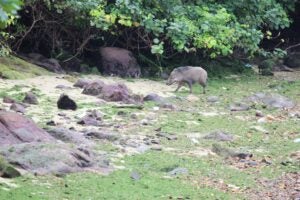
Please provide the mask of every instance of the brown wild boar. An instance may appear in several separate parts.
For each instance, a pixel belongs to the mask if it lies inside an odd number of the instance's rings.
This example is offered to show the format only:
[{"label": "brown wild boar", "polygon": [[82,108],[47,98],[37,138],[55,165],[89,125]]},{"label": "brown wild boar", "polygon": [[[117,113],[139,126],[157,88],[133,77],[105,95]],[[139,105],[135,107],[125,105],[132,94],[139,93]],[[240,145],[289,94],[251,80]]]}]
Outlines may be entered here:
[{"label": "brown wild boar", "polygon": [[199,83],[203,88],[203,92],[205,95],[205,90],[207,79],[207,73],[204,69],[200,67],[185,66],[183,67],[179,67],[173,70],[171,73],[167,82],[167,85],[171,85],[176,82],[178,85],[177,89],[174,91],[176,92],[186,83],[188,84],[190,91],[191,94],[192,92],[192,85],[195,83]]}]

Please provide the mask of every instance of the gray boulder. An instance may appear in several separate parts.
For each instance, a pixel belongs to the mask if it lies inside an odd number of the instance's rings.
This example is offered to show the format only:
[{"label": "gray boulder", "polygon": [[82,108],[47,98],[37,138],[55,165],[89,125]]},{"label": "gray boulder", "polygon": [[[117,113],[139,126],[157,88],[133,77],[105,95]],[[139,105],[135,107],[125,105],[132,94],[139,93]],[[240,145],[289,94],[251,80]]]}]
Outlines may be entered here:
[{"label": "gray boulder", "polygon": [[22,102],[25,103],[37,105],[38,103],[37,97],[31,92],[27,92],[25,95],[25,96]]},{"label": "gray boulder", "polygon": [[261,93],[257,93],[253,95],[246,98],[246,101],[249,101],[253,103],[261,103],[269,107],[278,108],[292,108],[296,105],[293,101],[286,97],[278,94],[271,94]]},{"label": "gray boulder", "polygon": [[81,148],[76,148],[71,145],[60,143],[54,142],[56,143],[27,143],[12,145],[8,147],[0,147],[0,153],[6,158],[8,162],[13,163],[17,165],[21,168],[28,171],[39,175],[50,174],[62,175],[67,173],[76,172],[87,170],[92,168],[95,169],[105,168],[109,168],[109,163],[106,158],[103,154],[93,152],[87,149]]},{"label": "gray boulder", "polygon": [[0,111],[0,144],[2,145],[19,144],[17,143],[32,142],[53,141],[53,139],[47,132],[40,128],[31,120],[19,114],[12,112],[10,112]]},{"label": "gray boulder", "polygon": [[103,74],[108,75],[114,75],[122,77],[128,77],[139,78],[141,74],[141,70],[139,65],[138,65],[137,61],[131,52],[125,49],[113,47],[104,47],[100,49],[100,53],[102,58],[102,68]]},{"label": "gray boulder", "polygon": [[205,139],[207,139],[219,141],[233,141],[234,139],[233,135],[230,134],[220,130],[218,130],[213,132],[212,132],[203,137]]},{"label": "gray boulder", "polygon": [[27,112],[26,111],[25,107],[21,104],[19,103],[14,103],[10,106],[10,110],[12,110],[16,112],[23,113]]},{"label": "gray boulder", "polygon": [[285,60],[284,59],[284,63],[289,67],[294,68],[300,67],[300,52],[296,52],[288,54]]},{"label": "gray boulder", "polygon": [[[106,84],[102,81],[98,80],[99,81],[94,81],[90,83],[84,84],[86,83],[81,83],[86,85],[82,88],[84,88],[82,93],[88,95],[96,96],[100,94],[101,93],[103,88],[105,85]],[[76,84],[79,85],[79,83]]]}]

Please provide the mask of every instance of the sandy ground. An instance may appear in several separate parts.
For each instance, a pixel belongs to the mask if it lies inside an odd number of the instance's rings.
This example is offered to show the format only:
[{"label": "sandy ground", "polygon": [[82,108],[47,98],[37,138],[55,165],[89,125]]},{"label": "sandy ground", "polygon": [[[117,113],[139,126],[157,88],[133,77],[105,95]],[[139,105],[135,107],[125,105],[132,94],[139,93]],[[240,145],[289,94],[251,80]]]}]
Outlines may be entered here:
[{"label": "sandy ground", "polygon": [[[94,76],[87,76],[83,77],[85,78],[93,80],[99,79],[107,83],[123,83],[128,86],[128,87],[133,93],[138,94],[146,95],[150,93],[155,93],[159,95],[164,97],[168,96],[172,96],[173,94],[172,92],[176,89],[176,85],[168,86],[163,82],[154,81],[143,79],[128,81],[127,80],[115,77],[107,77],[92,75]],[[63,85],[68,87],[72,87],[74,83],[67,80],[64,75],[57,75],[55,76],[41,76],[33,78],[22,80],[6,80],[0,79],[0,88],[10,88],[16,85],[24,85],[41,90],[41,91],[49,96],[54,97],[59,97],[61,89],[54,88],[58,85]],[[67,93],[71,96],[73,95],[77,97],[87,99],[86,95],[81,94],[81,89],[75,88],[67,91]]]},{"label": "sandy ground", "polygon": [[281,80],[293,81],[298,80],[300,79],[300,68],[297,69],[296,68],[294,72],[276,72],[275,71],[274,76],[277,78]]},{"label": "sandy ground", "polygon": [[[67,128],[73,127],[79,130],[83,129],[82,126],[77,124],[75,119],[83,117],[90,108],[82,108],[75,111],[63,110],[59,110],[56,106],[56,102],[62,93],[66,94],[78,104],[83,104],[96,103],[102,104],[104,101],[96,97],[82,94],[82,89],[73,87],[74,82],[69,81],[70,79],[76,81],[76,78],[63,75],[57,75],[53,76],[40,76],[33,78],[22,80],[6,80],[0,79],[0,92],[2,90],[11,88],[15,86],[23,86],[19,92],[24,93],[34,88],[39,90],[47,97],[41,99],[40,105],[31,105],[26,111],[26,115],[31,117],[35,122],[44,124],[46,120],[53,120],[59,124],[65,125]],[[177,85],[167,86],[164,82],[154,81],[144,79],[132,80],[127,80],[116,77],[107,77],[92,75],[82,77],[92,80],[100,79],[106,83],[124,83],[134,94],[146,95],[151,93],[155,93],[163,97],[174,96],[173,92]],[[71,120],[67,120],[57,115],[57,113],[62,113],[63,111]],[[0,107],[9,110],[10,104],[6,104],[1,101],[0,103]],[[57,85],[62,85],[70,88],[62,89],[56,88]],[[51,100],[50,102],[46,102],[46,98]],[[46,103],[50,106],[45,107]],[[115,104],[106,102],[106,104]]]}]

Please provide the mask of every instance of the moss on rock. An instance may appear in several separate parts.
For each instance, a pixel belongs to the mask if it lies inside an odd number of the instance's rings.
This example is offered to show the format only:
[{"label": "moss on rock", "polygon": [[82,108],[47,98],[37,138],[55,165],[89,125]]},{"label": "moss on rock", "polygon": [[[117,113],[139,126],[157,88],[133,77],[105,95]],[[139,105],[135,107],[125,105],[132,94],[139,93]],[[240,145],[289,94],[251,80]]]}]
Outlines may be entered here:
[{"label": "moss on rock", "polygon": [[40,67],[27,62],[19,58],[12,56],[8,56],[10,57],[0,57],[0,77],[8,79],[23,79],[30,78],[41,75],[47,75],[52,74],[46,70]]}]

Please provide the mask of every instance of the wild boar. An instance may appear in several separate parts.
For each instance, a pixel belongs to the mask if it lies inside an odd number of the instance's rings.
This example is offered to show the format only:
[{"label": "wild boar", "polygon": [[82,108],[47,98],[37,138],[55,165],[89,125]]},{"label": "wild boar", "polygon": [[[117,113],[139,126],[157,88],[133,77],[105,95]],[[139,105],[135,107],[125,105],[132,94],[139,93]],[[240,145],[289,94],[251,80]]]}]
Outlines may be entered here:
[{"label": "wild boar", "polygon": [[205,94],[206,91],[205,91],[207,79],[207,73],[204,69],[200,67],[185,66],[183,67],[179,67],[173,70],[170,75],[167,82],[167,85],[171,85],[174,83],[178,83],[178,86],[176,90],[174,91],[176,92],[186,83],[188,84],[190,91],[191,94],[192,92],[192,85],[195,83],[199,83],[203,88],[203,93]]}]

